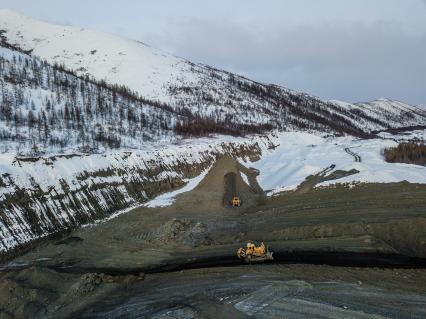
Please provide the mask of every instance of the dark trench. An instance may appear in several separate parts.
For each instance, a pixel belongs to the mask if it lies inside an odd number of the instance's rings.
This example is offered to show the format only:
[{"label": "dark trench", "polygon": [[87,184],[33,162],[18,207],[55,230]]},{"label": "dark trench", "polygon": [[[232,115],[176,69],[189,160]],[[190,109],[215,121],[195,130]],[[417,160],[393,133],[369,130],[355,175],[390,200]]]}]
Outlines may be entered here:
[{"label": "dark trench", "polygon": [[[257,265],[268,264],[300,264],[323,265],[342,267],[381,268],[416,269],[426,268],[426,259],[406,256],[397,254],[363,253],[341,252],[316,252],[302,251],[294,252],[276,252],[273,254],[274,260],[260,263],[252,263]],[[104,273],[110,275],[137,275],[141,273],[150,274],[172,272],[194,269],[221,267],[250,266],[233,255],[204,258],[187,260],[183,259],[176,260],[165,264],[150,268],[86,268],[70,265],[50,266],[49,268],[59,272],[70,273]]]}]

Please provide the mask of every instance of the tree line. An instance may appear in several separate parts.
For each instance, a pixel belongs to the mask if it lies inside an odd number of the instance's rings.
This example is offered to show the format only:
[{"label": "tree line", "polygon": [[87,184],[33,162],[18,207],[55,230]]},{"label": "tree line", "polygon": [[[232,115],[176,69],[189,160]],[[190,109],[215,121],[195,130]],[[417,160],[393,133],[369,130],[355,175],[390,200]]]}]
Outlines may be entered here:
[{"label": "tree line", "polygon": [[396,163],[404,163],[420,165],[426,166],[426,146],[423,142],[414,141],[408,142],[401,143],[396,147],[386,148],[384,151],[384,155],[387,162]]}]

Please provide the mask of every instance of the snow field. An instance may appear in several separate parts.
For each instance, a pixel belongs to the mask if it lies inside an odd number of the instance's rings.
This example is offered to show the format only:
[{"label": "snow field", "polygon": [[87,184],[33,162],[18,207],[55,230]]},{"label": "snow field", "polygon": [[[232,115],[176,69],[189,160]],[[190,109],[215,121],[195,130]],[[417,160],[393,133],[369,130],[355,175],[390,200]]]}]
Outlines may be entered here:
[{"label": "snow field", "polygon": [[161,207],[171,206],[175,200],[177,195],[193,190],[202,180],[207,174],[211,167],[210,167],[194,178],[190,179],[184,179],[186,185],[174,191],[170,192],[160,195],[143,205],[150,208]]},{"label": "snow field", "polygon": [[[327,186],[337,183],[387,183],[405,181],[412,183],[426,183],[426,167],[416,165],[397,163],[387,163],[382,154],[383,150],[388,147],[396,146],[397,142],[391,139],[380,139],[362,140],[349,137],[328,138],[306,133],[296,132],[280,133],[276,141],[279,145],[275,150],[265,152],[260,161],[246,164],[259,170],[258,182],[264,190],[268,190],[273,194],[283,191],[294,190],[310,175],[319,173],[329,166],[335,165],[334,170],[343,170],[348,171],[354,169],[359,170],[358,174],[353,175],[336,180],[328,181],[319,184],[318,186]],[[354,157],[345,152],[346,147],[361,157],[362,162],[356,162]],[[419,131],[416,136],[422,136],[425,132]],[[392,138],[399,139],[398,135]]]}]

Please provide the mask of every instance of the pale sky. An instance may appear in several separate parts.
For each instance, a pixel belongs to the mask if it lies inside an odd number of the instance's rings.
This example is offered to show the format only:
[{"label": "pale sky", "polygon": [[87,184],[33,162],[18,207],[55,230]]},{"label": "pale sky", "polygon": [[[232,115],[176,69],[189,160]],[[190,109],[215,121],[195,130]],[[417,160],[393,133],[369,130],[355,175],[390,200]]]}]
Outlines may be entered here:
[{"label": "pale sky", "polygon": [[326,99],[337,99],[353,102],[370,100],[382,97],[392,98],[414,104],[426,104],[426,0],[219,0],[211,1],[189,0],[66,0],[0,0],[0,7],[15,10],[35,18],[54,23],[85,27],[116,34],[144,42],[188,59],[239,73],[257,81],[277,84],[316,95]]}]

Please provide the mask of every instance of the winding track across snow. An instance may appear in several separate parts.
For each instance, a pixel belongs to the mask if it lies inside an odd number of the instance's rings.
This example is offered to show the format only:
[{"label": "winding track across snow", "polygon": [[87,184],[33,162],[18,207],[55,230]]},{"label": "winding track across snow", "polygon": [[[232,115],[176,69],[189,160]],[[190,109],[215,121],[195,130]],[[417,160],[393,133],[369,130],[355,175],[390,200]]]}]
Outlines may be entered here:
[{"label": "winding track across snow", "polygon": [[345,152],[354,157],[356,163],[357,162],[362,162],[361,156],[355,153],[349,148],[345,148],[345,150],[344,148]]}]

